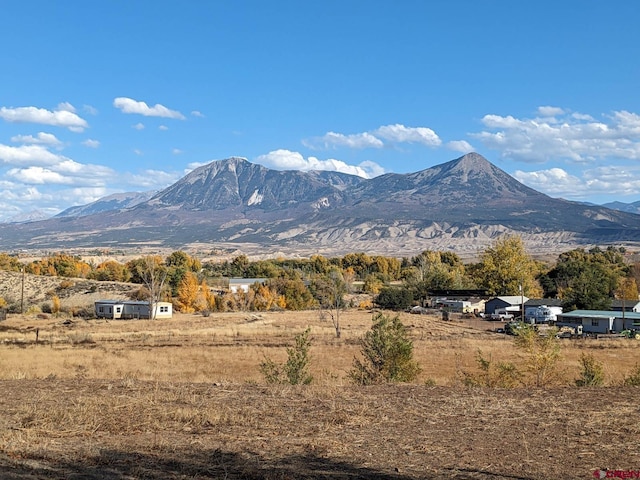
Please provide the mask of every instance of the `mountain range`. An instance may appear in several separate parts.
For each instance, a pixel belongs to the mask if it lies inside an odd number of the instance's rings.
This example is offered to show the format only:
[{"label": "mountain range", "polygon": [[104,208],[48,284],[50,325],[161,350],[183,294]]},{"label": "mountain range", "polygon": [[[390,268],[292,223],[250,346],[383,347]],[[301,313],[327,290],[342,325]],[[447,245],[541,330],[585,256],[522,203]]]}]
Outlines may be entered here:
[{"label": "mountain range", "polygon": [[517,234],[537,253],[551,253],[582,245],[635,244],[640,241],[640,215],[608,208],[553,198],[525,186],[478,154],[470,153],[452,161],[413,173],[403,174],[390,173],[370,179],[331,171],[277,171],[236,157],[212,162],[196,169],[162,191],[102,200],[83,207],[73,207],[51,219],[0,227],[0,249],[48,249],[92,247],[136,248],[142,246],[213,249],[223,247],[254,254],[338,254],[357,251],[400,256],[411,255],[426,249],[453,250],[463,255],[477,253],[503,234]]}]

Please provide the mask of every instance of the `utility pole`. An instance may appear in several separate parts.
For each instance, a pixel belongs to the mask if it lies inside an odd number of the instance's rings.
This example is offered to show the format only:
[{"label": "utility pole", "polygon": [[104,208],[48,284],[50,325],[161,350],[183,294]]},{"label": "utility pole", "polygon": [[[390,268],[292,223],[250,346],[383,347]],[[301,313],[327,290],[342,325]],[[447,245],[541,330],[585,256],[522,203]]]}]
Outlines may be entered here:
[{"label": "utility pole", "polygon": [[24,264],[21,269],[22,274],[21,283],[21,302],[20,313],[23,314],[24,312],[24,294],[25,274],[25,269]]},{"label": "utility pole", "polygon": [[524,322],[526,321],[525,316],[524,301],[523,288],[521,283],[519,286],[519,288],[521,296],[521,321]]}]

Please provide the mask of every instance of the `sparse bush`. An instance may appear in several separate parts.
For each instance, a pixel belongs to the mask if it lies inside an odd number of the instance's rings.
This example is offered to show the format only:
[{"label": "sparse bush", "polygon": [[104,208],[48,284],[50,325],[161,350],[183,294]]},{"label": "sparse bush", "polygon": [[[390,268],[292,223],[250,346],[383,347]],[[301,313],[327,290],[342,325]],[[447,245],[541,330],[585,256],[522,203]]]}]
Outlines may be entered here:
[{"label": "sparse bush", "polygon": [[560,342],[556,335],[557,329],[551,329],[543,335],[540,335],[536,329],[526,324],[516,331],[515,345],[526,354],[525,368],[531,375],[530,383],[537,387],[544,387],[556,383],[560,380],[560,372],[558,366],[560,358]]},{"label": "sparse bush", "polygon": [[74,286],[75,284],[76,283],[70,280],[62,280],[59,285],[58,288],[60,290],[68,289]]},{"label": "sparse bush", "polygon": [[476,355],[476,360],[480,371],[476,373],[462,372],[463,382],[466,386],[477,386],[495,388],[513,388],[519,383],[521,375],[514,364],[510,362],[494,362],[490,354],[487,359],[479,349]]},{"label": "sparse bush", "polygon": [[40,304],[40,312],[50,314],[54,312],[53,311],[51,303],[47,302]]},{"label": "sparse bush", "polygon": [[374,317],[374,323],[370,330],[366,333],[361,343],[361,351],[363,359],[354,359],[353,369],[349,372],[349,376],[353,383],[361,385],[367,385],[388,382],[410,382],[416,379],[421,370],[417,362],[413,358],[413,343],[409,338],[405,327],[397,315],[391,318],[383,314],[379,314]]},{"label": "sparse bush", "polygon": [[93,306],[76,306],[70,308],[68,313],[69,313],[74,317],[79,317],[84,319],[95,318],[95,310]]},{"label": "sparse bush", "polygon": [[13,302],[8,305],[7,309],[7,313],[16,314],[22,313],[21,312],[21,306],[20,302]]},{"label": "sparse bush", "polygon": [[36,305],[30,305],[26,311],[26,314],[30,314],[31,315],[35,314],[42,313],[41,307]]},{"label": "sparse bush", "polygon": [[287,352],[288,358],[286,363],[282,364],[278,364],[266,357],[260,366],[260,370],[268,384],[289,384],[293,385],[304,384],[310,384],[314,378],[308,373],[308,368],[310,361],[309,353],[310,343],[309,335],[311,330],[309,328],[300,334],[296,335],[293,347],[287,348]]},{"label": "sparse bush", "polygon": [[578,387],[601,386],[604,382],[604,372],[602,363],[596,361],[592,354],[586,354],[582,353],[581,356],[580,361],[582,365],[582,369],[580,377],[575,382]]},{"label": "sparse bush", "polygon": [[623,383],[624,386],[640,386],[640,364],[636,364],[635,366],[628,376],[625,376]]}]

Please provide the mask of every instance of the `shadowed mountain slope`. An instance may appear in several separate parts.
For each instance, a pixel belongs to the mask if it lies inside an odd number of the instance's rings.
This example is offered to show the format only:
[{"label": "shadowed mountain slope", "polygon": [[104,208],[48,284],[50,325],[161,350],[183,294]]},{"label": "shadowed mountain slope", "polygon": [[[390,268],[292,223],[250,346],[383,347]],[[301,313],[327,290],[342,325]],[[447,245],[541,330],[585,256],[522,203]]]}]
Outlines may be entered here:
[{"label": "shadowed mountain slope", "polygon": [[130,247],[150,244],[178,248],[191,244],[253,245],[257,249],[307,253],[362,251],[402,255],[427,249],[476,249],[505,233],[522,235],[526,242],[551,249],[577,244],[631,243],[640,241],[640,215],[552,198],[525,186],[475,152],[419,172],[406,174],[387,174],[371,179],[334,172],[277,171],[237,158],[215,161],[196,169],[171,186],[133,207],[74,218],[58,218],[0,229],[0,248],[58,248],[64,246],[107,246]]}]

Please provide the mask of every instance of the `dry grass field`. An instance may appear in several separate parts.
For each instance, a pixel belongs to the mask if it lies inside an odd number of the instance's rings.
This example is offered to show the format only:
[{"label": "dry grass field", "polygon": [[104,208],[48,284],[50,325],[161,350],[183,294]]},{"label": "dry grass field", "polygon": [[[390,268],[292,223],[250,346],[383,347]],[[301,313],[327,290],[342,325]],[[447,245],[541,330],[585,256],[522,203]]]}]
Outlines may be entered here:
[{"label": "dry grass field", "polygon": [[[400,314],[414,342],[414,353],[423,370],[415,385],[351,386],[345,376],[359,352],[359,340],[371,325],[372,311],[352,310],[342,314],[343,336],[337,340],[331,323],[316,312],[222,313],[209,316],[179,315],[170,320],[107,321],[74,319],[64,316],[11,315],[0,326],[0,478],[32,480],[38,478],[83,479],[196,478],[259,479],[428,479],[447,478],[470,479],[524,479],[591,478],[597,469],[640,470],[638,387],[620,387],[622,379],[640,359],[640,342],[621,339],[562,340],[561,384],[546,389],[518,388],[511,390],[463,387],[460,373],[477,371],[475,356],[479,349],[496,361],[524,362],[512,338],[495,332],[496,323],[458,318],[446,322],[436,316]],[[258,367],[265,356],[283,362],[294,335],[311,327],[312,386],[266,386]],[[605,388],[577,388],[572,385],[580,370],[579,357],[585,351],[605,365]]]}]

